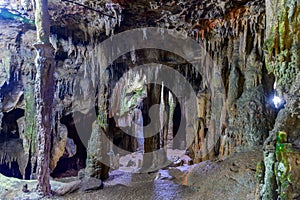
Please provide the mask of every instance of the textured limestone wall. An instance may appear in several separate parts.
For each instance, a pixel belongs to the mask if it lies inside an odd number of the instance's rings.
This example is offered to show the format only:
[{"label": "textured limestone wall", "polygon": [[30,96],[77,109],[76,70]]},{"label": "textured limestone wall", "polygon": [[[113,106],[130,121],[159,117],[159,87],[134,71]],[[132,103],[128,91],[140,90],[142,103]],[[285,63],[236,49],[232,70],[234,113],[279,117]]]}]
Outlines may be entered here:
[{"label": "textured limestone wall", "polygon": [[271,100],[272,96],[272,76],[269,76],[265,67],[263,47],[265,35],[265,1],[220,2],[206,1],[204,2],[179,2],[177,5],[183,9],[176,10],[176,6],[171,7],[175,10],[170,9],[172,3],[160,4],[154,10],[164,11],[165,14],[156,22],[161,26],[178,30],[183,32],[197,40],[206,52],[203,57],[204,62],[209,62],[208,56],[213,62],[213,68],[207,69],[205,73],[204,87],[206,90],[199,93],[198,105],[199,128],[194,146],[192,149],[196,155],[195,160],[197,162],[218,156],[222,157],[228,155],[233,151],[234,147],[251,147],[262,144],[268,136],[274,122],[275,115]]},{"label": "textured limestone wall", "polygon": [[[83,14],[79,7],[70,6],[68,12],[64,12],[62,8],[65,4],[57,5],[50,1],[51,24],[53,24],[51,28],[52,35],[50,39],[55,49],[56,58],[55,89],[55,105],[53,109],[54,117],[53,126],[53,140],[50,167],[52,171],[56,166],[58,161],[68,147],[66,148],[68,131],[65,126],[60,123],[61,118],[71,113],[78,112],[86,114],[91,110],[94,110],[96,99],[91,97],[95,97],[96,86],[98,78],[91,78],[96,67],[100,65],[95,56],[99,55],[97,48],[92,44],[95,38],[92,34],[99,34],[105,32],[110,35],[113,27],[117,25],[118,21],[119,8],[118,5],[107,5],[103,10],[115,17],[117,21],[111,21],[111,18],[105,18],[101,15],[94,16],[94,12],[88,11],[86,18],[81,18],[78,22],[78,13]],[[3,73],[1,73],[1,116],[6,113],[19,109],[24,110],[24,116],[22,120],[18,120],[19,134],[23,144],[24,152],[25,157],[30,158],[31,166],[31,173],[34,173],[36,160],[37,156],[36,135],[35,103],[34,84],[36,70],[34,64],[35,52],[33,46],[36,40],[35,30],[32,24],[34,5],[30,2],[17,2],[11,1],[1,5],[1,45],[3,52],[1,55],[1,68]],[[9,156],[4,156],[0,164],[10,162],[10,160],[21,160],[21,158],[12,158]],[[26,160],[26,164],[19,163],[21,172],[23,176],[27,164]],[[94,8],[102,10],[99,4]],[[95,22],[103,24],[95,27]],[[2,154],[9,154],[9,149]],[[100,2],[101,6],[105,5],[105,2]],[[20,10],[19,14],[13,10]],[[54,21],[59,20],[59,25]],[[92,27],[89,31],[87,26]],[[84,133],[83,134],[89,135],[92,133]],[[3,130],[1,134],[6,134]],[[61,21],[62,17],[66,20]],[[30,177],[34,178],[34,174]]]},{"label": "textured limestone wall", "polygon": [[[179,61],[173,67],[186,76],[195,88],[198,94],[198,130],[193,130],[196,138],[190,150],[195,162],[226,156],[233,152],[235,147],[249,148],[263,143],[273,126],[274,114],[270,99],[272,95],[272,86],[273,80],[267,73],[264,60],[263,46],[265,35],[265,22],[266,14],[264,1],[256,0],[252,1],[193,1],[189,2],[173,1],[146,3],[142,1],[131,2],[127,1],[122,2],[123,8],[122,15],[118,5],[105,5],[104,11],[116,16],[118,20],[114,21],[73,5],[63,6],[50,1],[50,12],[52,19],[51,36],[50,40],[56,51],[55,115],[56,123],[63,116],[78,112],[86,115],[91,112],[95,112],[96,104],[98,128],[92,121],[89,126],[94,126],[93,132],[83,135],[97,135],[96,130],[103,130],[109,133],[109,103],[107,99],[115,83],[128,67],[134,67],[132,60],[132,55],[125,55],[127,59],[118,63],[123,62],[124,70],[120,64],[118,69],[108,70],[106,75],[98,82],[100,76],[99,72],[104,62],[100,57],[102,50],[99,45],[108,35],[112,34],[113,26],[115,34],[121,31],[142,26],[158,26],[177,30],[196,40],[206,52],[202,56],[203,63],[209,62],[208,55],[213,62],[213,67],[205,70],[201,76],[204,80],[199,81],[197,77],[190,69],[190,65],[168,53],[153,53],[150,59]],[[1,32],[7,39],[0,42],[5,52],[1,55],[3,73],[1,77],[2,112],[7,112],[11,109],[20,108],[25,110],[25,124],[23,144],[25,151],[34,155],[35,127],[34,114],[33,83],[35,72],[33,65],[34,53],[32,46],[35,40],[34,30],[21,22],[15,22],[13,26],[1,21]],[[57,161],[63,153],[67,135],[66,130],[58,123],[55,127],[51,169],[54,169]],[[85,141],[88,148],[88,165],[93,169],[89,173],[98,175],[99,160],[94,156],[102,149],[100,137],[95,141]],[[148,88],[148,94],[153,95],[151,102],[159,102],[164,99],[166,108],[172,104],[167,100],[168,95],[161,97],[161,93],[153,88]],[[147,151],[157,148],[158,138],[152,138],[148,142]],[[85,4],[101,10],[104,2],[85,1]],[[136,53],[136,60],[140,62],[147,53]],[[119,27],[117,22],[123,19]],[[8,91],[15,96],[9,95]]]},{"label": "textured limestone wall", "polygon": [[266,57],[266,63],[268,71],[274,74],[275,78],[275,82],[274,87],[278,95],[286,102],[278,114],[276,120],[274,127],[264,145],[265,165],[264,182],[262,188],[261,195],[262,199],[267,199],[280,197],[282,199],[298,199],[299,197],[299,170],[299,130],[300,126],[299,113],[299,56],[299,1],[278,0],[280,1],[267,1],[267,10],[272,11],[267,13],[267,23],[269,27],[265,44],[267,52]]}]

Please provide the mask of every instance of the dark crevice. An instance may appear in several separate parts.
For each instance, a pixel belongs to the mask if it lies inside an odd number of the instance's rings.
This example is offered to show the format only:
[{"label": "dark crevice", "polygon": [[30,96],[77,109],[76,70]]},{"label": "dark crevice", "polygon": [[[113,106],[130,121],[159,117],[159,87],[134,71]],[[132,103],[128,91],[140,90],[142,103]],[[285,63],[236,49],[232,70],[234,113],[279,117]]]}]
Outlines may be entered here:
[{"label": "dark crevice", "polygon": [[226,56],[224,59],[224,62],[221,64],[223,65],[222,72],[222,78],[225,90],[226,97],[226,99],[228,95],[229,79],[230,73],[228,59]]},{"label": "dark crevice", "polygon": [[91,124],[85,122],[90,120],[84,118],[90,115],[85,115],[77,113],[76,115],[76,119],[74,119],[74,115],[72,114],[67,115],[63,117],[62,116],[61,123],[63,124],[67,127],[68,133],[67,137],[73,140],[75,145],[76,145],[76,153],[72,157],[68,157],[68,154],[64,153],[64,154],[59,160],[56,167],[51,174],[52,177],[57,178],[76,176],[78,175],[79,170],[85,168],[86,164],[87,152],[86,147],[82,140],[78,133],[82,134],[82,127],[79,125],[85,124],[85,131],[87,135],[87,137],[90,136],[91,130]]},{"label": "dark crevice", "polygon": [[179,133],[184,131],[186,130],[182,130],[184,126],[185,129],[185,127],[186,121],[184,117],[182,112],[181,111],[180,105],[177,101],[174,111],[173,120],[173,139],[174,137],[173,145],[173,149],[181,149],[182,147],[182,142],[185,142],[185,138],[181,138],[183,137],[181,136],[186,134],[180,134],[178,135],[182,137],[175,136]]},{"label": "dark crevice", "polygon": [[0,162],[0,173],[8,177],[23,178],[21,172],[20,173],[18,162],[15,160],[9,162],[10,159],[13,159],[8,157],[12,155],[18,156],[20,150],[22,150],[17,147],[22,147],[22,140],[20,139],[20,135],[18,126],[17,121],[19,118],[24,116],[24,110],[19,108],[13,110],[9,112],[4,113],[2,120],[0,138],[0,142],[2,154],[3,154],[1,158],[2,162],[1,164]]},{"label": "dark crevice", "polygon": [[238,67],[237,69],[237,73],[239,74],[238,78],[239,76],[238,83],[238,94],[237,99],[240,98],[243,93],[244,89],[244,86],[245,78],[244,76]]},{"label": "dark crevice", "polygon": [[0,165],[0,173],[8,177],[12,177],[22,179],[22,176],[20,172],[18,163],[15,161],[14,161],[10,163],[10,167],[8,163],[5,163]]}]

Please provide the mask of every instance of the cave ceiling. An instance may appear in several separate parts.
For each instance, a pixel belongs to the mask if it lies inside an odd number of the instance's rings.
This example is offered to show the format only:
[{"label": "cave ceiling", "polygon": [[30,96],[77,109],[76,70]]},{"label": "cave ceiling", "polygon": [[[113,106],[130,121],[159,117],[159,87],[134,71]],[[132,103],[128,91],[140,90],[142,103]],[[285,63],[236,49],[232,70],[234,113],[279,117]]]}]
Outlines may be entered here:
[{"label": "cave ceiling", "polygon": [[[197,32],[203,37],[210,32],[216,32],[222,35],[231,33],[226,30],[231,28],[236,21],[243,21],[242,18],[255,18],[255,13],[260,13],[264,11],[264,1],[260,0],[253,1],[247,0],[237,0],[233,1],[229,0],[223,1],[215,0],[195,1],[197,0],[187,1],[176,0],[154,1],[139,0],[135,1],[130,0],[98,1],[89,1],[85,0],[81,1],[75,0],[72,3],[60,0],[49,0],[49,10],[52,22],[52,26],[68,26],[69,29],[75,28],[92,30],[106,32],[106,36],[112,33],[109,29],[115,29],[115,32],[121,32],[129,29],[153,26],[154,27],[162,27],[184,32],[192,36]],[[0,4],[1,8],[6,8],[11,11],[14,11],[29,19],[34,20],[33,6],[30,0],[19,1],[13,1]],[[92,9],[91,10],[75,4],[76,2]]]}]

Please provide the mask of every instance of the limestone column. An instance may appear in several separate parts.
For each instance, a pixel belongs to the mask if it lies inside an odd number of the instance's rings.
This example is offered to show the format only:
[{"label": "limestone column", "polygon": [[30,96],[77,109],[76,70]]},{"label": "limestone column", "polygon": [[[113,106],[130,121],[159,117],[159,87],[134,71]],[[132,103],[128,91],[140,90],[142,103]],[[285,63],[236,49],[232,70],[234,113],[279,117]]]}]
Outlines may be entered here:
[{"label": "limestone column", "polygon": [[41,194],[46,195],[50,195],[51,191],[50,182],[50,170],[49,166],[50,160],[51,136],[52,132],[52,119],[53,115],[52,111],[54,95],[54,76],[53,76],[55,64],[54,59],[54,49],[49,41],[50,29],[50,22],[48,10],[48,0],[36,0],[35,20],[37,32],[37,43],[34,45],[36,49],[37,53],[36,60],[35,59],[37,73],[36,74],[35,87],[36,103],[37,135],[38,152],[37,167],[37,176],[38,182],[37,189]]}]

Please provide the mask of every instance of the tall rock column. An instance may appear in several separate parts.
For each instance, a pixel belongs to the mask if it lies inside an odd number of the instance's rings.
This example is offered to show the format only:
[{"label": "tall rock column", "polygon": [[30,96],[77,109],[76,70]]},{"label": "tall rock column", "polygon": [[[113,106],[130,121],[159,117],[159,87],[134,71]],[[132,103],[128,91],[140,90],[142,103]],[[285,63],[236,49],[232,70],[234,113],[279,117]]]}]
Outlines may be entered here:
[{"label": "tall rock column", "polygon": [[50,195],[51,191],[50,182],[50,171],[49,167],[50,159],[51,137],[52,129],[52,111],[54,95],[54,75],[53,77],[54,69],[54,49],[51,45],[49,40],[50,30],[50,22],[48,10],[48,0],[36,0],[35,20],[37,31],[37,43],[34,45],[37,51],[36,61],[35,59],[37,69],[35,87],[36,99],[37,133],[38,154],[37,167],[37,175],[38,181],[37,190],[44,195]]}]

